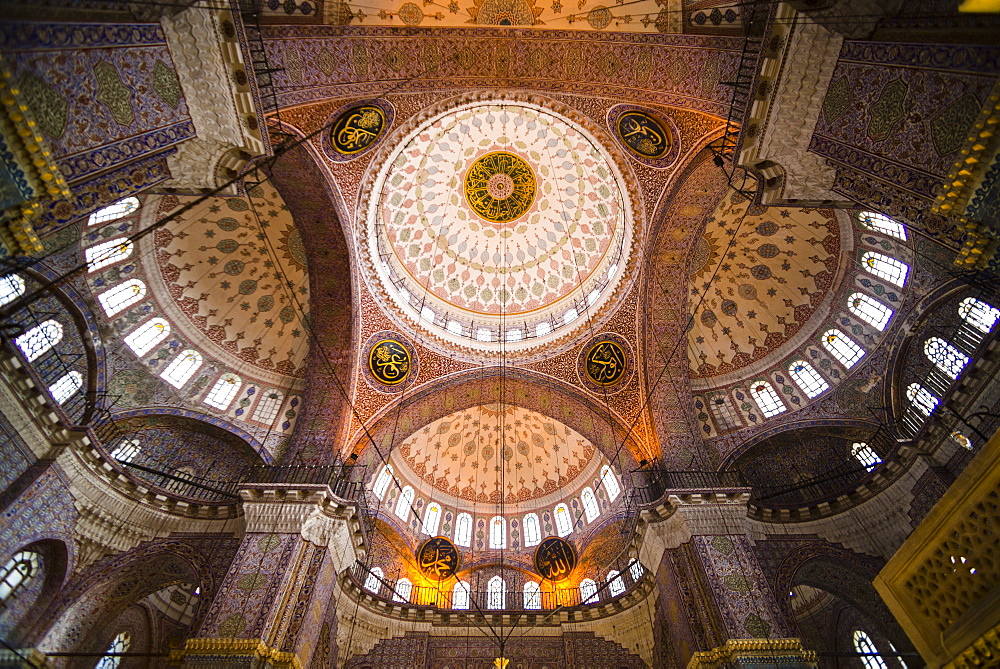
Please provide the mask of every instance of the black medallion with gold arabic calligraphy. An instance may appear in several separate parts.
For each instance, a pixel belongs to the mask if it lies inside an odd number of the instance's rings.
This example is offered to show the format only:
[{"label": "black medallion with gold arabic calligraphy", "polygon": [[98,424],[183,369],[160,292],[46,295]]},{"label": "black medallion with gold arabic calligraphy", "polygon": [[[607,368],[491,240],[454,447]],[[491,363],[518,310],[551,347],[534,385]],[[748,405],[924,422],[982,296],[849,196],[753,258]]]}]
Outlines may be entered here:
[{"label": "black medallion with gold arabic calligraphy", "polygon": [[400,342],[394,339],[381,339],[371,346],[368,358],[369,371],[377,381],[388,386],[393,386],[401,383],[409,376],[411,369],[411,358],[409,350]]},{"label": "black medallion with gold arabic calligraphy", "polygon": [[617,342],[610,340],[602,340],[593,345],[587,352],[585,359],[585,368],[588,378],[594,383],[603,387],[615,385],[626,372],[628,365],[626,352]]},{"label": "black medallion with gold arabic calligraphy", "polygon": [[460,556],[456,547],[447,537],[437,536],[427,540],[421,545],[416,554],[416,559],[418,567],[427,578],[439,581],[445,580],[455,575],[458,569]]},{"label": "black medallion with gold arabic calligraphy", "polygon": [[387,125],[385,113],[378,106],[370,105],[362,105],[343,112],[335,121],[330,132],[330,141],[333,148],[337,153],[347,156],[357,154],[370,146],[381,136]]},{"label": "black medallion with gold arabic calligraphy", "polygon": [[561,538],[552,536],[547,538],[539,544],[534,555],[534,562],[536,570],[543,578],[558,582],[567,579],[575,567],[577,562],[575,551],[570,543]]},{"label": "black medallion with gold arabic calligraphy", "polygon": [[465,197],[469,205],[479,216],[494,223],[505,223],[515,220],[525,213],[533,204],[536,193],[536,178],[530,166],[522,157],[503,151],[494,151],[481,156],[471,165],[466,174],[464,182]]},{"label": "black medallion with gold arabic calligraphy", "polygon": [[617,117],[616,130],[623,143],[633,152],[640,157],[648,159],[655,159],[662,158],[670,148],[670,136],[667,131],[659,121],[650,115],[640,111],[628,111]]}]

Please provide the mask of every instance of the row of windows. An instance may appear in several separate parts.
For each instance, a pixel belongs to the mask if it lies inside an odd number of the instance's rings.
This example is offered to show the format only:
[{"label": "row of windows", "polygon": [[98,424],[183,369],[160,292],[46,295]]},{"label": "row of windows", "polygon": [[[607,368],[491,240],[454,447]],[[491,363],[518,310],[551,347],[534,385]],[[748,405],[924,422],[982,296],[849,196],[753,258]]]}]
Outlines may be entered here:
[{"label": "row of windows", "polygon": [[[499,576],[494,576],[487,583],[486,609],[497,610],[506,608],[507,582]],[[451,608],[464,610],[470,607],[470,586],[466,581],[457,580],[452,589]],[[541,589],[539,582],[529,581],[523,585],[523,609],[542,609]],[[413,586],[412,582],[405,577],[397,580],[392,587],[392,601],[410,602]],[[607,574],[608,592],[610,599],[619,596],[625,592],[626,586],[620,572],[612,569]],[[597,583],[589,578],[581,581],[579,588],[581,603],[592,604],[598,602]],[[369,572],[364,584],[365,589],[378,594],[384,579],[384,573],[380,567],[374,567]],[[632,559],[628,568],[629,575],[637,582],[642,576],[645,568],[636,560]]]},{"label": "row of windows", "polygon": [[[503,516],[494,516],[489,523],[489,549],[503,549],[507,547],[506,520]],[[455,525],[454,541],[456,545],[466,547],[471,545],[473,519],[471,513],[459,513]],[[536,545],[543,539],[541,526],[537,513],[528,513],[523,518],[524,545],[528,547]],[[431,536],[437,535],[442,513],[441,505],[431,500],[425,509],[422,524],[422,532]],[[567,504],[559,503],[554,510],[556,530],[559,536],[564,537],[572,532],[574,524]],[[395,514],[404,522],[408,521],[416,493],[411,485],[403,488],[395,506]],[[593,490],[588,486],[581,491],[581,502],[588,523],[593,522],[600,514],[600,508]],[[601,469],[601,483],[607,493],[609,501],[614,502],[621,492],[621,487],[610,466],[606,465]],[[381,501],[393,479],[394,471],[392,465],[385,465],[376,478],[372,487],[373,494]]]}]

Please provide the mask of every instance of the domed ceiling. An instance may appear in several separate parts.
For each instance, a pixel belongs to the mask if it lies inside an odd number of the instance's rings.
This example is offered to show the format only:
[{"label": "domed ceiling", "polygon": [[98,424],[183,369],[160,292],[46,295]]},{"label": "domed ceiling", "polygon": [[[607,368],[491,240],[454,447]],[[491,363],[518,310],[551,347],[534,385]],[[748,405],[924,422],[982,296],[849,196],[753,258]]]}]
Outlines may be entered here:
[{"label": "domed ceiling", "polygon": [[[302,378],[308,346],[303,318],[308,311],[309,295],[305,251],[287,206],[275,189],[267,185],[250,188],[247,197],[210,198],[187,213],[170,226],[159,230],[142,242],[143,256],[155,258],[156,270],[149,268],[150,279],[163,284],[153,293],[172,296],[161,305],[172,324],[236,371],[252,366],[252,372],[266,380],[277,381],[276,375]],[[159,218],[183,203],[183,199],[170,196],[151,201],[148,210]]]},{"label": "domed ceiling", "polygon": [[841,234],[840,225],[833,210],[769,208],[761,215],[746,214],[749,202],[736,192],[722,201],[708,221],[702,237],[697,240],[690,268],[690,308],[695,320],[688,336],[691,378],[699,385],[698,380],[737,372],[763,360],[801,332],[806,333],[806,324],[815,316],[834,286],[841,254]]},{"label": "domed ceiling", "polygon": [[502,340],[507,350],[522,350],[583,325],[589,312],[598,310],[619,283],[632,246],[632,210],[622,178],[605,149],[581,126],[554,112],[527,102],[467,103],[423,122],[400,142],[385,160],[367,206],[367,249],[376,281],[384,287],[396,309],[412,324],[430,328],[436,336],[479,350],[497,348]]},{"label": "domed ceiling", "polygon": [[415,475],[449,498],[476,503],[499,504],[521,504],[559,493],[581,475],[591,475],[604,458],[585,437],[561,423],[534,411],[508,405],[488,404],[453,413],[429,424],[405,439],[396,450],[393,460],[411,470]]}]

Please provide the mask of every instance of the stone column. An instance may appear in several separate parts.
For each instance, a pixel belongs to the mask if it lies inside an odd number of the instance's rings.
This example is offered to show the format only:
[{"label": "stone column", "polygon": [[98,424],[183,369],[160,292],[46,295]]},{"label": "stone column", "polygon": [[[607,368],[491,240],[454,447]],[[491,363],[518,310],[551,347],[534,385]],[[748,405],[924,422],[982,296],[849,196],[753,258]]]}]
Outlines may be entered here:
[{"label": "stone column", "polygon": [[[196,636],[187,642],[185,648],[174,653],[170,660],[181,666],[308,667],[315,649],[329,647],[335,634],[323,622],[333,598],[337,575],[352,564],[363,550],[359,522],[354,507],[335,497],[326,486],[312,485],[278,486],[251,486],[241,492],[247,524],[247,530],[233,563]],[[319,638],[324,631],[331,639]]]}]

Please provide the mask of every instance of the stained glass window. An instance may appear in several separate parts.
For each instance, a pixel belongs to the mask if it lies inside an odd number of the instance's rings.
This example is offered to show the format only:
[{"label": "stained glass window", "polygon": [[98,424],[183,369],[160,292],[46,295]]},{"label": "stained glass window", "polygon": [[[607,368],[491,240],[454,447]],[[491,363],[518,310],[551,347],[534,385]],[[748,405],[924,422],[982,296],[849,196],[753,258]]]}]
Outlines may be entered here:
[{"label": "stained glass window", "polygon": [[204,400],[206,404],[220,410],[225,411],[229,406],[235,397],[242,385],[240,377],[232,373],[224,373],[216,382]]},{"label": "stained glass window", "polygon": [[891,318],[893,314],[893,310],[868,295],[859,292],[855,292],[848,297],[847,303],[849,311],[862,320],[870,324],[880,331],[883,331]]},{"label": "stained glass window", "polygon": [[24,294],[26,287],[24,279],[17,275],[11,274],[6,276],[0,277],[0,306],[8,304]]},{"label": "stained glass window", "polygon": [[81,373],[77,371],[71,371],[60,378],[49,388],[49,392],[55,401],[59,404],[63,403],[75,394],[82,388],[83,382],[83,378]]},{"label": "stained glass window", "polygon": [[437,503],[432,501],[428,505],[425,510],[422,529],[423,533],[431,536],[435,536],[437,532],[442,512],[441,506]]},{"label": "stained glass window", "polygon": [[832,329],[825,332],[822,337],[822,344],[845,368],[849,369],[855,365],[865,354],[864,350],[844,333],[837,329]]},{"label": "stained glass window", "polygon": [[188,349],[179,354],[163,371],[159,376],[176,388],[180,389],[195,373],[202,365],[203,359],[200,353],[192,349]]},{"label": "stained glass window", "polygon": [[125,343],[132,349],[135,354],[141,357],[152,351],[154,347],[169,336],[171,329],[169,323],[163,318],[152,318],[139,326],[124,338]]},{"label": "stained glass window", "polygon": [[380,500],[382,499],[392,479],[393,473],[394,471],[391,465],[385,465],[380,472],[374,483],[372,491],[376,498]]},{"label": "stained glass window", "polygon": [[810,398],[814,398],[829,389],[829,385],[810,363],[803,360],[798,360],[791,363],[788,368],[789,374],[795,382]]},{"label": "stained glass window", "polygon": [[12,556],[3,567],[2,574],[0,574],[0,605],[17,596],[18,591],[25,587],[39,572],[41,564],[40,555],[32,551],[19,551]]},{"label": "stained glass window", "polygon": [[593,522],[600,514],[600,510],[593,491],[590,487],[585,487],[581,494],[581,500],[584,510],[586,518],[588,523]]},{"label": "stained glass window", "polygon": [[131,214],[139,208],[139,202],[137,198],[133,197],[128,197],[98,210],[90,215],[88,221],[88,226],[92,226],[110,222]]},{"label": "stained glass window", "polygon": [[939,403],[939,399],[918,383],[913,383],[908,386],[906,394],[908,399],[911,401],[911,406],[916,407],[919,412],[926,416],[930,416]]},{"label": "stained glass window", "polygon": [[395,507],[395,514],[404,521],[408,520],[411,508],[415,494],[414,489],[410,486],[404,487]]},{"label": "stained glass window", "polygon": [[457,581],[453,587],[452,594],[452,608],[455,609],[464,610],[469,608],[470,600],[470,592],[469,583],[462,581]]},{"label": "stained glass window", "polygon": [[110,456],[120,463],[128,463],[133,461],[136,456],[141,452],[141,443],[139,439],[129,439],[120,443],[115,449],[111,451]]},{"label": "stained glass window", "polygon": [[621,492],[621,489],[616,477],[610,466],[606,465],[601,468],[601,480],[607,494],[610,502],[614,502]]},{"label": "stained glass window", "polygon": [[538,517],[535,513],[529,513],[524,516],[523,522],[524,542],[526,547],[536,546],[541,540],[541,534],[540,525]]},{"label": "stained glass window", "polygon": [[557,532],[560,537],[564,537],[568,535],[572,532],[573,526],[568,507],[565,503],[561,503],[555,507],[554,514]]},{"label": "stained glass window", "polygon": [[526,581],[523,588],[524,608],[526,609],[533,610],[541,608],[541,593],[539,583],[532,581]]},{"label": "stained glass window", "polygon": [[364,588],[374,593],[378,593],[381,586],[381,581],[384,577],[382,569],[378,567],[374,567],[370,569],[365,582]]},{"label": "stained glass window", "polygon": [[874,252],[865,252],[862,256],[862,266],[866,271],[895,285],[902,287],[905,283],[909,268],[908,265],[888,256]]},{"label": "stained glass window", "polygon": [[868,471],[872,471],[882,460],[868,444],[864,442],[855,442],[852,446],[852,456],[856,458]]},{"label": "stained glass window", "polygon": [[620,574],[617,570],[610,570],[607,576],[608,588],[610,596],[613,597],[619,596],[625,592],[625,586]]},{"label": "stained glass window", "polygon": [[861,630],[855,630],[853,637],[853,641],[856,652],[860,654],[860,658],[866,669],[888,669],[887,665],[881,656],[877,654],[878,652],[872,640],[866,633]]},{"label": "stained glass window", "polygon": [[410,580],[404,577],[397,580],[394,588],[394,592],[392,597],[393,601],[402,602],[408,602],[412,591],[412,584]]},{"label": "stained glass window", "polygon": [[108,316],[113,316],[122,310],[142,300],[146,294],[146,286],[141,280],[133,279],[128,281],[121,283],[98,295],[98,299]]},{"label": "stained glass window", "polygon": [[101,658],[95,666],[95,669],[117,669],[123,659],[120,654],[127,652],[131,642],[130,633],[126,630],[116,635],[107,649],[104,653],[116,655],[107,655]]},{"label": "stained glass window", "polygon": [[28,362],[33,362],[57,344],[63,338],[63,326],[55,320],[50,319],[31,329],[16,338],[15,342],[24,355]]},{"label": "stained glass window", "polygon": [[132,253],[134,249],[133,243],[126,239],[115,239],[96,245],[85,250],[85,257],[88,267],[88,272],[92,272],[128,258]]},{"label": "stained glass window", "polygon": [[253,416],[253,420],[269,426],[272,426],[284,400],[284,396],[282,391],[275,389],[269,389],[264,392],[257,406]]},{"label": "stained glass window", "polygon": [[472,516],[467,513],[460,513],[456,521],[455,540],[455,544],[459,546],[467,547],[471,545],[472,521]]},{"label": "stained glass window", "polygon": [[632,577],[634,581],[638,581],[642,576],[644,571],[644,567],[642,565],[637,559],[633,558],[630,563],[629,568],[629,572]]},{"label": "stained glass window", "polygon": [[487,604],[487,609],[497,610],[504,609],[506,605],[506,590],[507,592],[506,582],[499,576],[495,576],[488,581],[487,588],[487,593],[488,597]]},{"label": "stained glass window", "polygon": [[592,604],[597,602],[597,595],[596,597],[597,587],[595,581],[588,578],[581,581],[579,586],[580,592],[581,602],[585,604]]},{"label": "stained glass window", "polygon": [[924,343],[924,351],[929,360],[935,364],[942,372],[954,379],[958,378],[965,366],[969,363],[970,359],[949,343],[938,337],[931,337]]},{"label": "stained glass window", "polygon": [[750,392],[754,400],[765,417],[771,417],[784,412],[786,408],[781,399],[768,381],[760,380],[752,383],[750,387]]},{"label": "stained glass window", "polygon": [[905,226],[898,222],[882,214],[870,211],[865,211],[860,213],[858,217],[864,227],[877,232],[905,241],[907,238]]},{"label": "stained glass window", "polygon": [[503,516],[495,516],[490,520],[489,541],[489,547],[492,549],[501,549],[506,548],[506,525]]},{"label": "stained glass window", "polygon": [[984,333],[989,333],[997,321],[1000,317],[1000,310],[980,300],[970,297],[961,301],[959,307],[959,313],[960,317]]}]

